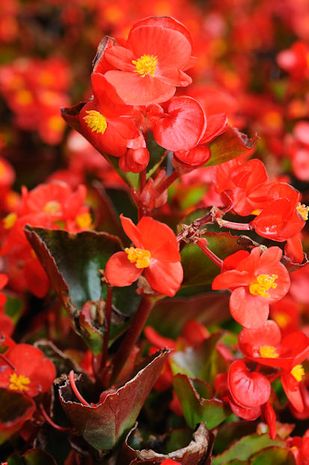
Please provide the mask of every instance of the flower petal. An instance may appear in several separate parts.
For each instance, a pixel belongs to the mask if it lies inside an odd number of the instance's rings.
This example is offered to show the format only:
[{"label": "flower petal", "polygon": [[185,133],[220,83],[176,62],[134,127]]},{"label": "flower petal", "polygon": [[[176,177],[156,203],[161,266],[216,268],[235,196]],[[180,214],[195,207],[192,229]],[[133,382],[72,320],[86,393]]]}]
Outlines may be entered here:
[{"label": "flower petal", "polygon": [[269,303],[267,299],[258,296],[254,296],[247,292],[244,287],[239,287],[233,291],[230,300],[230,310],[233,317],[236,321],[246,328],[256,328],[264,324],[268,318],[269,312]]},{"label": "flower petal", "polygon": [[130,263],[125,252],[118,252],[111,256],[106,265],[104,272],[106,280],[111,286],[115,286],[119,287],[128,286],[138,279],[138,278],[142,273],[143,269],[138,269],[134,264]]},{"label": "flower petal", "polygon": [[175,262],[171,263],[165,262],[155,261],[155,263],[150,265],[150,267],[146,269],[144,275],[147,280],[152,288],[159,293],[168,296],[173,297],[179,289],[183,278],[183,270],[180,262]]}]

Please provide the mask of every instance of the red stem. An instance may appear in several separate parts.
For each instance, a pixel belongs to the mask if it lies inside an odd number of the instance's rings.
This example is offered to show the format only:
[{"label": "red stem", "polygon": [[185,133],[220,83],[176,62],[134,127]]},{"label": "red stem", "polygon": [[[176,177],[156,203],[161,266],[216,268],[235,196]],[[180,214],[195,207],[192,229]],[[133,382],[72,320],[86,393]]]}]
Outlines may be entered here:
[{"label": "red stem", "polygon": [[220,219],[216,220],[220,227],[221,226],[235,230],[244,231],[244,230],[248,231],[253,229],[249,223],[239,223],[226,220],[224,220],[220,218]]},{"label": "red stem", "polygon": [[71,388],[77,399],[85,406],[90,407],[90,405],[84,398],[79,391],[76,385],[75,380],[75,374],[73,370],[71,370],[68,377]]},{"label": "red stem", "polygon": [[179,177],[179,175],[177,171],[173,171],[170,175],[163,179],[161,183],[156,187],[156,192],[157,190],[158,195],[162,194],[165,190],[169,188],[172,183]]},{"label": "red stem", "polygon": [[101,372],[105,368],[108,356],[108,347],[110,331],[111,324],[112,308],[112,288],[109,286],[107,286],[107,293],[104,311],[104,336],[103,341],[102,354],[100,370]]},{"label": "red stem", "polygon": [[5,355],[1,354],[0,353],[0,358],[2,358],[5,363],[15,371],[16,371],[16,370],[15,366],[11,363]]},{"label": "red stem", "polygon": [[114,358],[113,365],[114,365],[111,380],[114,384],[116,380],[126,362],[128,357],[137,341],[151,312],[153,305],[151,299],[148,297],[144,296],[141,301],[139,307],[137,311],[133,317],[129,328],[121,344],[119,349]]},{"label": "red stem", "polygon": [[223,260],[222,260],[213,252],[208,248],[208,243],[206,239],[205,238],[201,238],[197,240],[196,243],[206,256],[212,260],[221,270],[223,265]]},{"label": "red stem", "polygon": [[45,410],[43,404],[40,404],[39,407],[42,415],[46,422],[48,423],[55,429],[62,432],[66,432],[71,431],[71,428],[67,427],[64,427],[57,424],[52,420]]}]

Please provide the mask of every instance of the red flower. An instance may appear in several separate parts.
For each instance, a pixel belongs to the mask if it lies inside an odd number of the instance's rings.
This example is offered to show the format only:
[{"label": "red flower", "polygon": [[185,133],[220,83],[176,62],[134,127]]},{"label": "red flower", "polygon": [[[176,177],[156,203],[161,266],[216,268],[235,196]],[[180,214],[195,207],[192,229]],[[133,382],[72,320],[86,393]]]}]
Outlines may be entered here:
[{"label": "red flower", "polygon": [[270,247],[266,251],[262,251],[259,247],[255,247],[250,253],[243,251],[237,252],[229,257],[223,262],[229,267],[228,271],[224,271],[215,278],[212,285],[212,289],[224,289],[228,288],[232,290],[232,294],[230,300],[230,310],[232,315],[235,320],[245,327],[250,328],[255,328],[262,325],[268,319],[269,309],[269,304],[282,299],[288,291],[290,284],[290,280],[288,272],[284,266],[280,262],[282,251],[277,247]]},{"label": "red flower", "polygon": [[265,200],[254,194],[257,187],[263,186],[268,179],[267,173],[263,162],[257,159],[253,159],[243,163],[239,159],[235,159],[220,165],[216,168],[216,182],[215,180],[216,190],[220,193],[225,192],[230,198],[232,202],[232,207],[234,211],[240,215],[246,216],[251,214],[257,209],[264,205]]},{"label": "red flower", "polygon": [[308,207],[300,203],[300,193],[291,186],[285,183],[274,182],[268,185],[263,185],[255,191],[255,195],[263,195],[266,206],[261,212],[258,212],[258,216],[250,223],[260,236],[277,241],[282,242],[293,237],[301,231],[305,225],[305,222],[308,218]]},{"label": "red flower", "polygon": [[160,465],[181,465],[180,463],[171,459],[166,459],[160,463],[162,464]]},{"label": "red flower", "polygon": [[152,128],[154,137],[158,144],[170,151],[189,150],[196,146],[204,135],[207,125],[206,116],[200,104],[191,97],[186,96],[174,97],[168,104],[167,111],[156,118]]},{"label": "red flower", "polygon": [[299,331],[289,334],[281,340],[281,333],[279,328],[274,321],[268,321],[262,326],[255,329],[244,329],[239,336],[239,342],[240,348],[245,355],[259,363],[271,367],[281,369],[281,379],[284,390],[291,403],[297,410],[302,411],[304,407],[299,385],[303,378],[305,372],[301,363],[306,359],[309,354],[309,339],[303,332]]},{"label": "red flower", "polygon": [[49,390],[56,376],[56,372],[54,364],[46,357],[41,350],[31,345],[22,343],[16,345],[8,350],[5,355],[10,364],[8,366],[4,360],[0,360],[0,387],[19,392],[29,395],[30,397],[34,397],[41,393],[46,392]]},{"label": "red flower", "polygon": [[249,370],[243,360],[238,360],[233,362],[229,368],[227,381],[228,387],[234,401],[242,407],[253,409],[257,408],[267,402],[270,396],[271,390],[271,385],[267,378],[263,374]]},{"label": "red flower", "polygon": [[190,35],[184,26],[173,18],[163,17],[150,17],[136,23],[130,30],[127,41],[122,41],[118,44],[108,45],[95,68],[96,72],[103,72],[106,79],[115,89],[118,95],[123,102],[130,105],[146,105],[168,101],[173,96],[178,86],[183,87],[188,86],[191,82],[191,78],[183,72],[191,66],[191,57],[192,47]]},{"label": "red flower", "polygon": [[183,276],[183,272],[180,261],[179,248],[177,240],[173,232],[168,226],[149,217],[143,217],[136,227],[130,219],[121,215],[121,222],[124,230],[127,235],[132,241],[135,247],[126,248],[123,252],[118,252],[111,257],[108,261],[105,268],[105,276],[110,285],[122,287],[130,285],[140,277],[143,272],[152,289],[163,295],[173,296],[178,290],[182,281]]}]

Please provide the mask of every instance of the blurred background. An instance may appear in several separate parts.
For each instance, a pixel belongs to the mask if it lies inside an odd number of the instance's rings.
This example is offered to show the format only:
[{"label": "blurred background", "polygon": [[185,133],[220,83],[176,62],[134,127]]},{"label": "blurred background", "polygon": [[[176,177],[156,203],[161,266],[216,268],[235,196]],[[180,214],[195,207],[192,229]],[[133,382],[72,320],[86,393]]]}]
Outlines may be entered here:
[{"label": "blurred background", "polygon": [[[54,172],[69,167],[73,156],[84,150],[86,142],[67,128],[60,115],[59,108],[73,104],[88,97],[91,65],[98,44],[104,35],[125,37],[133,22],[149,15],[172,16],[184,23],[192,34],[196,64],[191,73],[195,83],[189,88],[189,94],[204,100],[209,111],[218,106],[228,115],[232,124],[250,136],[259,134],[257,154],[266,164],[271,176],[283,176],[306,194],[306,183],[309,178],[309,125],[308,121],[309,99],[309,4],[308,0],[155,0],[151,2],[122,0],[49,0],[41,1],[6,0],[0,3],[0,153],[4,160],[3,177],[9,176],[4,164],[7,160],[18,175],[14,183],[17,190],[23,184],[32,187],[45,180]],[[105,161],[94,157],[93,164],[101,164]]]}]

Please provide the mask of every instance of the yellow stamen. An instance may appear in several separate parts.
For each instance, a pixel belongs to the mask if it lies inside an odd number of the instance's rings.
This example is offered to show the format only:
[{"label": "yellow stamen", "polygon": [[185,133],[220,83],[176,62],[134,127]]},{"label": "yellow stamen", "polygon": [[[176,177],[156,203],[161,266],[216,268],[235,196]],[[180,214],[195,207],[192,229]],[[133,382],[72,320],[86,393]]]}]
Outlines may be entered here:
[{"label": "yellow stamen", "polygon": [[32,103],[33,101],[32,94],[27,90],[23,89],[23,90],[18,91],[16,95],[16,101],[19,105],[26,106]]},{"label": "yellow stamen", "polygon": [[271,295],[267,292],[271,289],[274,289],[278,286],[275,282],[278,277],[277,275],[273,274],[272,275],[266,274],[261,274],[256,277],[256,281],[250,284],[249,288],[249,292],[253,295],[258,295],[262,297],[269,298],[270,296]]},{"label": "yellow stamen", "polygon": [[290,318],[287,314],[281,313],[279,313],[275,315],[274,314],[273,318],[281,328],[285,328],[289,323],[290,322]]},{"label": "yellow stamen", "polygon": [[28,391],[29,389],[30,379],[27,377],[23,375],[18,375],[14,373],[10,376],[9,383],[9,389],[15,391]]},{"label": "yellow stamen", "polygon": [[154,76],[157,68],[158,60],[156,56],[152,55],[149,55],[145,54],[147,55],[142,55],[139,59],[131,61],[135,66],[135,72],[141,76],[144,77],[147,75]]},{"label": "yellow stamen", "polygon": [[64,127],[64,121],[60,116],[54,115],[48,119],[48,125],[50,129],[56,132],[62,131]]},{"label": "yellow stamen", "polygon": [[307,206],[304,204],[299,203],[296,208],[296,209],[298,213],[302,218],[305,222],[306,221],[308,220],[309,206]]},{"label": "yellow stamen", "polygon": [[264,345],[259,348],[259,352],[261,357],[266,358],[278,358],[279,355],[276,348],[274,346],[268,345]]},{"label": "yellow stamen", "polygon": [[10,229],[15,225],[17,218],[17,217],[16,213],[9,213],[3,220],[3,225],[5,229]]},{"label": "yellow stamen", "polygon": [[128,257],[128,259],[131,263],[135,264],[136,267],[140,269],[149,267],[151,258],[151,254],[149,250],[138,248],[131,247],[129,248],[125,248],[125,251]]},{"label": "yellow stamen", "polygon": [[294,366],[290,373],[292,373],[291,374],[297,382],[299,382],[301,381],[305,374],[305,372],[304,368],[301,364],[297,364],[299,365]]},{"label": "yellow stamen", "polygon": [[254,215],[258,216],[262,211],[261,209],[256,209],[252,211],[251,214]]},{"label": "yellow stamen", "polygon": [[50,201],[46,203],[43,210],[44,210],[44,212],[51,214],[56,214],[60,212],[61,210],[61,206],[59,202],[55,201]]},{"label": "yellow stamen", "polygon": [[91,216],[89,213],[90,212],[87,212],[77,215],[76,220],[75,218],[76,223],[80,228],[85,229],[91,229],[92,225],[92,221]]},{"label": "yellow stamen", "polygon": [[87,125],[92,131],[103,135],[107,128],[107,121],[104,115],[99,112],[95,110],[90,110],[86,111],[87,115],[83,117]]}]

